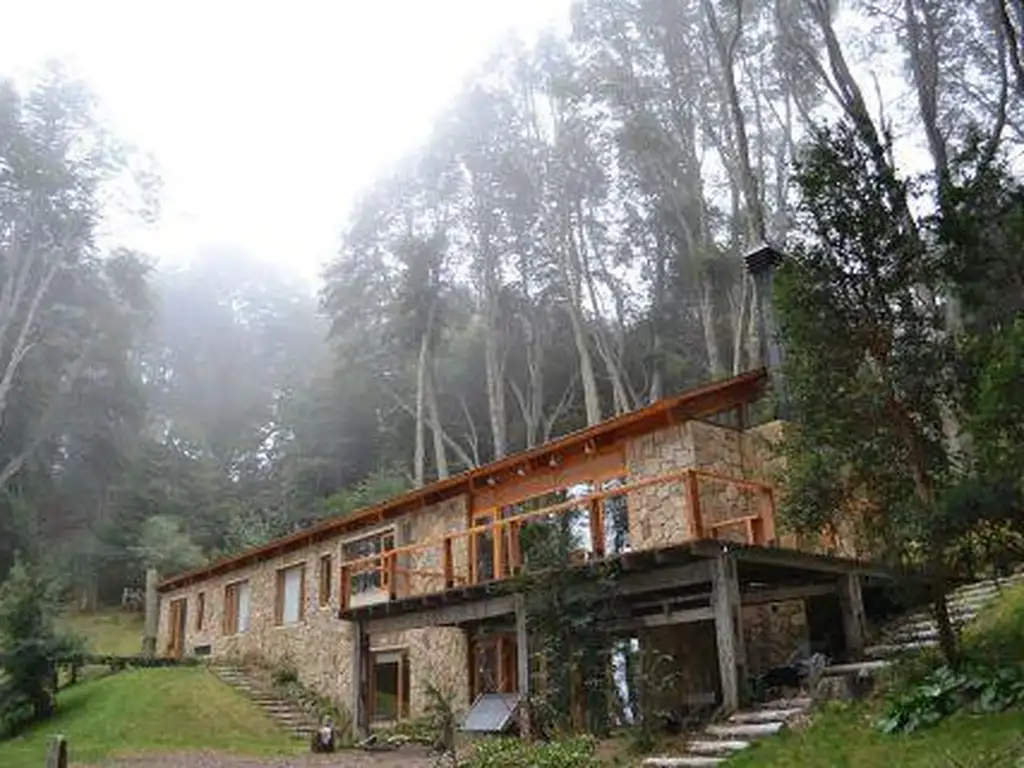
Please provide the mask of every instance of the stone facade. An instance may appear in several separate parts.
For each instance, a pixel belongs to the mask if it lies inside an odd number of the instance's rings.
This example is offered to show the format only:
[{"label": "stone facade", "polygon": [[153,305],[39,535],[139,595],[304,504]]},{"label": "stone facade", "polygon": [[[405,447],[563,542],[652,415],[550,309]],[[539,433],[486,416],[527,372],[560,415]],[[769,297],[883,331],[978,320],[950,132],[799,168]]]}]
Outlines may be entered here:
[{"label": "stone facade", "polygon": [[808,650],[810,639],[804,600],[792,600],[764,605],[746,606],[742,609],[743,632],[748,664],[748,674],[757,675],[772,667],[788,662],[797,650]]},{"label": "stone facade", "polygon": [[[645,435],[627,443],[626,460],[630,481],[663,475],[688,466],[735,478],[764,481],[765,460],[761,457],[748,458],[754,443],[738,430],[706,422],[691,421]],[[684,481],[680,480],[648,487],[629,494],[630,544],[635,549],[657,548],[682,543],[695,537]],[[757,514],[760,502],[757,493],[703,477],[698,482],[699,505],[705,536],[742,539],[747,531],[740,525],[713,529],[714,523]]]},{"label": "stone facade", "polygon": [[[162,594],[158,649],[167,649],[171,601],[187,598],[185,654],[207,645],[213,657],[257,658],[268,663],[292,662],[304,684],[346,706],[352,698],[352,625],[337,618],[339,606],[339,574],[344,543],[383,530],[393,530],[395,547],[432,543],[397,557],[395,587],[399,597],[443,590],[443,538],[452,534],[453,569],[457,584],[469,580],[468,498],[460,495],[355,534],[339,536]],[[714,424],[690,421],[626,440],[623,447],[629,483],[694,466],[733,477],[766,480],[776,468],[769,445],[782,431],[778,421],[743,432]],[[409,707],[412,718],[423,714],[427,706],[426,683],[450,689],[459,708],[469,705],[468,649],[465,631],[453,628],[426,628],[370,637],[371,650],[403,650],[408,654],[410,678]],[[668,704],[678,704],[718,689],[717,655],[712,624],[704,623],[645,631],[640,638],[642,645],[674,659],[672,675],[680,680]],[[684,481],[649,486],[627,494],[630,545],[633,550],[678,545],[694,537]],[[807,621],[802,601],[744,609],[744,631],[751,673],[784,661],[807,635]],[[757,512],[757,499],[729,485],[703,479],[698,486],[705,535],[709,524]],[[277,570],[298,565],[305,566],[304,617],[294,625],[278,627],[275,617]],[[224,635],[225,587],[243,579],[250,583],[250,622],[247,630],[230,635]],[[320,600],[320,557],[331,555],[331,595]],[[744,535],[745,529],[715,528],[715,536]],[[205,609],[201,627],[197,622],[196,610],[202,592]],[[385,590],[360,596],[364,600],[388,599]]]},{"label": "stone facade", "polygon": [[[170,602],[184,597],[187,601],[184,652],[192,654],[197,646],[209,646],[213,658],[255,659],[272,664],[288,661],[295,665],[302,683],[346,706],[350,700],[352,664],[352,625],[337,618],[339,607],[339,573],[342,544],[352,536],[335,538],[214,577],[195,585],[165,592],[161,597],[158,650],[168,647]],[[457,707],[468,704],[467,653],[466,640],[463,631],[450,628],[427,628],[370,637],[371,649],[407,649],[410,667],[410,716],[423,715],[426,704],[425,683],[448,685],[454,693]],[[466,527],[465,498],[458,497],[395,521],[396,544],[425,541]],[[303,617],[296,625],[278,626],[275,617],[277,570],[304,564],[305,578]],[[248,629],[228,636],[224,632],[225,589],[229,584],[247,579],[250,586],[250,616]],[[319,566],[322,555],[332,555],[331,596],[321,607]],[[201,628],[197,622],[196,609],[202,592],[205,609]],[[430,585],[408,583],[406,588],[424,592]],[[356,537],[364,536],[379,528],[363,530]]]}]

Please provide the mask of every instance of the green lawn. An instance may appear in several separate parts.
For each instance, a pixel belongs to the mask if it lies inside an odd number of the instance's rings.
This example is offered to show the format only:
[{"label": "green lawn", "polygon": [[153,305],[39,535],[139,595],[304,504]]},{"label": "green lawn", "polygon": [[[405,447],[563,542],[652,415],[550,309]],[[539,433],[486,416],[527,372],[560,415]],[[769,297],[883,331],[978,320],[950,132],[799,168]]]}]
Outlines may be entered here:
[{"label": "green lawn", "polygon": [[[1024,711],[1015,711],[985,716],[957,716],[942,722],[938,726],[908,735],[884,735],[872,727],[883,704],[879,700],[847,705],[833,705],[816,714],[810,727],[765,740],[728,762],[729,767],[787,768],[791,766],[835,766],[839,767],[882,766],[886,768],[927,768],[948,766],[952,768],[1016,768],[1024,765]],[[1024,586],[1006,590],[1006,594],[986,610],[964,635],[964,650],[977,658],[1024,662]],[[897,679],[912,668],[909,664],[892,676]],[[917,662],[916,667],[928,663],[926,657]]]},{"label": "green lawn", "polygon": [[89,652],[97,654],[125,656],[140,653],[143,633],[143,618],[141,614],[135,614],[114,610],[110,610],[88,614],[75,614],[65,617],[61,623],[65,628],[85,638]]},{"label": "green lawn", "polygon": [[18,738],[0,743],[0,765],[4,768],[38,768],[44,761],[47,743],[52,734],[63,733],[68,739],[71,762],[92,762],[121,753],[199,749],[261,754],[286,754],[304,750],[305,745],[286,736],[258,708],[203,669],[189,668],[131,670],[75,686],[59,694],[57,715],[50,721],[40,724]]}]

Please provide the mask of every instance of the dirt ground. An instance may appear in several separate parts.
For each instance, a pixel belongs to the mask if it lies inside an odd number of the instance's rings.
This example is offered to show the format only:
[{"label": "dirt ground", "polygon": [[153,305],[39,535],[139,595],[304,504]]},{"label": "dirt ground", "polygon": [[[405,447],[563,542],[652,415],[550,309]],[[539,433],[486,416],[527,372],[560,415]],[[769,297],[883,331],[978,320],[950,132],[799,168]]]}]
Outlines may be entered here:
[{"label": "dirt ground", "polygon": [[[411,747],[398,750],[377,752],[346,751],[328,755],[297,755],[274,758],[248,757],[215,752],[181,752],[141,755],[137,757],[123,757],[100,764],[105,768],[363,768],[429,768],[443,764],[425,750]],[[81,764],[72,768],[88,768]]]}]

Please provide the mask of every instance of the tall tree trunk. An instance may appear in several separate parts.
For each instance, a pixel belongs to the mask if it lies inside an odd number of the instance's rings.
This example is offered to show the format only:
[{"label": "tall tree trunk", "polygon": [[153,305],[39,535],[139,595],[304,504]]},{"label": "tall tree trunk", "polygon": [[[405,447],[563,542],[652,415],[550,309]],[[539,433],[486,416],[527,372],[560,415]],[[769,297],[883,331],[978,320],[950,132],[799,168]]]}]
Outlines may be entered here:
[{"label": "tall tree trunk", "polygon": [[432,429],[434,453],[438,479],[445,479],[449,477],[449,470],[443,436],[443,432],[438,405],[433,361],[431,360],[427,374],[426,389],[427,406]]},{"label": "tall tree trunk", "polygon": [[426,406],[431,344],[433,321],[436,304],[432,302],[428,314],[427,323],[421,338],[417,365],[416,388],[415,419],[414,473],[414,483],[416,487],[423,487],[425,480],[425,438]]}]

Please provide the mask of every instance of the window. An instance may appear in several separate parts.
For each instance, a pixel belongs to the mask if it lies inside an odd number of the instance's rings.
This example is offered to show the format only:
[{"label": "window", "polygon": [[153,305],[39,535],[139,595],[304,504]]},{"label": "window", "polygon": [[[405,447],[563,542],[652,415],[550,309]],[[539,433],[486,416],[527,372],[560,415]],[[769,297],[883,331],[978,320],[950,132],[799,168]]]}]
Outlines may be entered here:
[{"label": "window", "polygon": [[[392,528],[372,535],[345,543],[342,549],[344,559],[347,563],[356,560],[361,560],[394,549],[394,532]],[[351,595],[382,589],[386,586],[384,582],[382,571],[382,560],[378,558],[376,562],[364,563],[363,566],[369,566],[369,570],[362,570],[352,575],[351,588]]]},{"label": "window", "polygon": [[199,592],[197,598],[197,603],[195,623],[195,627],[196,631],[201,631],[204,626],[205,602],[205,592]]},{"label": "window", "polygon": [[322,607],[328,606],[331,600],[333,567],[332,562],[332,556],[328,554],[321,556],[319,563],[319,586],[318,595],[319,605]]},{"label": "window", "polygon": [[277,571],[277,579],[275,609],[276,625],[290,625],[300,622],[304,617],[305,589],[305,563],[282,569]]},{"label": "window", "polygon": [[229,635],[249,630],[250,620],[250,586],[248,580],[228,584],[225,589],[224,632]]},{"label": "window", "polygon": [[370,708],[371,718],[376,721],[396,721],[409,717],[410,672],[407,652],[403,649],[395,651],[380,651],[372,653],[372,668],[370,692]]}]

